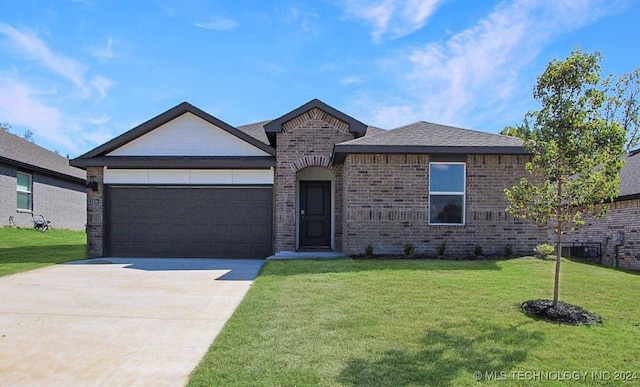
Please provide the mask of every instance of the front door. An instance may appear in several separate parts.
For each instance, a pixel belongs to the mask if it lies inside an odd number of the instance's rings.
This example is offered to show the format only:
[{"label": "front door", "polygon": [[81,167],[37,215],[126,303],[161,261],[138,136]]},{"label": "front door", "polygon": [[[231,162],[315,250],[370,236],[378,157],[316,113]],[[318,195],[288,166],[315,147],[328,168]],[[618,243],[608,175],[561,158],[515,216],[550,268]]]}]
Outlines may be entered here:
[{"label": "front door", "polygon": [[299,240],[300,248],[331,248],[331,181],[300,181],[299,202],[300,206],[299,211]]}]

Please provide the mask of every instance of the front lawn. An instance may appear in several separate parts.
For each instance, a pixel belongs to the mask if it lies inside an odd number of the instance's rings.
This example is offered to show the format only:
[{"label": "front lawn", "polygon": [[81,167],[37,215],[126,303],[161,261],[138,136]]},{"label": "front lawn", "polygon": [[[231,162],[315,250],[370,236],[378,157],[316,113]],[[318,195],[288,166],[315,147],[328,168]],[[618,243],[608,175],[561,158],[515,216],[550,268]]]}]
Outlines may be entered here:
[{"label": "front lawn", "polygon": [[637,379],[621,383],[613,378],[640,378],[640,275],[564,260],[562,269],[560,299],[593,311],[604,319],[603,325],[593,327],[557,325],[527,317],[520,310],[521,302],[534,298],[551,298],[553,262],[529,258],[505,261],[373,260],[296,260],[267,262],[248,294],[220,334],[190,379],[191,386],[232,385],[349,385],[378,386],[433,385],[452,386],[477,385],[476,377],[500,379],[499,385],[523,385],[535,380],[547,385],[603,385],[640,383]]},{"label": "front lawn", "polygon": [[45,233],[31,229],[20,229],[5,227],[0,227],[0,276],[31,270],[36,268],[78,259],[86,258],[86,234],[82,231],[76,231],[53,229]]}]

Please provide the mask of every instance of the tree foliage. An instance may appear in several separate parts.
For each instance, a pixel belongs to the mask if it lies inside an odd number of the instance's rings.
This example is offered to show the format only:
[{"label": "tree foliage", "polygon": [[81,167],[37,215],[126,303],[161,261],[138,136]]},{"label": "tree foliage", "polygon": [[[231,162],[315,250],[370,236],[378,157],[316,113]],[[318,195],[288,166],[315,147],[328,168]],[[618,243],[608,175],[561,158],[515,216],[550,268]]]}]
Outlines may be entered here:
[{"label": "tree foliage", "polygon": [[531,134],[531,130],[529,122],[527,118],[525,118],[522,124],[514,126],[507,126],[499,133],[501,134],[520,138],[524,140],[528,140]]},{"label": "tree foliage", "polygon": [[0,131],[9,132],[11,128],[11,125],[7,123],[3,122],[0,122]]},{"label": "tree foliage", "polygon": [[605,106],[605,118],[611,122],[618,122],[626,132],[627,136],[626,151],[630,151],[640,145],[640,68],[636,68],[633,72],[625,74],[619,77],[611,74],[603,83],[609,96]]},{"label": "tree foliage", "polygon": [[541,109],[527,114],[532,123],[531,132],[524,146],[533,156],[526,166],[528,175],[510,189],[504,189],[509,204],[507,211],[518,218],[530,220],[541,226],[547,226],[551,221],[556,228],[556,263],[554,285],[554,306],[558,301],[558,288],[562,235],[567,226],[583,224],[583,215],[588,212],[598,217],[608,211],[605,203],[617,197],[619,178],[625,147],[625,127],[611,117],[605,83],[601,82],[600,73],[601,54],[597,53],[590,54],[575,48],[565,60],[552,60],[539,78],[533,94],[541,104]]},{"label": "tree foliage", "polygon": [[22,137],[23,139],[35,144],[35,141],[33,137],[33,132],[30,130],[26,130],[23,135]]}]

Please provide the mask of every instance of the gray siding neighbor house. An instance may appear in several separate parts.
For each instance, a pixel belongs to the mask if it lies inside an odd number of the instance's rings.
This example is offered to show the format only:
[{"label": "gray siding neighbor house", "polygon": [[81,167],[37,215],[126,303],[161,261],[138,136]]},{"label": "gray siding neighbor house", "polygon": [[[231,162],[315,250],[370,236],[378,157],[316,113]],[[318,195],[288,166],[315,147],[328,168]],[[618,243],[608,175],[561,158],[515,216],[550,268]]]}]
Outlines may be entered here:
[{"label": "gray siding neighbor house", "polygon": [[19,227],[33,227],[33,215],[37,216],[41,215],[51,222],[54,228],[75,229],[80,230],[85,228],[86,216],[85,171],[68,165],[68,159],[34,144],[8,132],[0,131],[0,214],[5,225],[9,225],[9,218]]},{"label": "gray siding neighbor house", "polygon": [[512,186],[523,176],[529,156],[517,138],[424,122],[419,122],[390,130],[371,127],[320,101],[315,99],[273,120],[234,127],[185,102],[71,161],[71,165],[87,169],[87,226],[90,256],[237,257],[263,258],[276,253],[295,251],[334,251],[350,255],[363,254],[368,244],[381,254],[402,254],[404,244],[413,243],[417,254],[434,254],[445,243],[447,255],[472,255],[476,245],[481,245],[485,254],[503,254],[507,245],[516,253],[530,253],[534,246],[547,241],[547,231],[507,215],[503,188]]}]

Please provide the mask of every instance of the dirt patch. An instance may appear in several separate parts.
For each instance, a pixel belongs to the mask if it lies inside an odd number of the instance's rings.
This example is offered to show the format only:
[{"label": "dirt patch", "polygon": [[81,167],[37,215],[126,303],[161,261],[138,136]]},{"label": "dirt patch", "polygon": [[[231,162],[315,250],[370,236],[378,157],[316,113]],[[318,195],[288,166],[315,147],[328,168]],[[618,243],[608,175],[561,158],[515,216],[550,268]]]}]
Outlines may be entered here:
[{"label": "dirt patch", "polygon": [[553,322],[570,325],[596,325],[602,322],[601,318],[594,314],[580,307],[559,301],[557,306],[554,308],[552,300],[537,299],[539,300],[530,300],[523,303],[522,306],[523,311],[529,315]]}]

